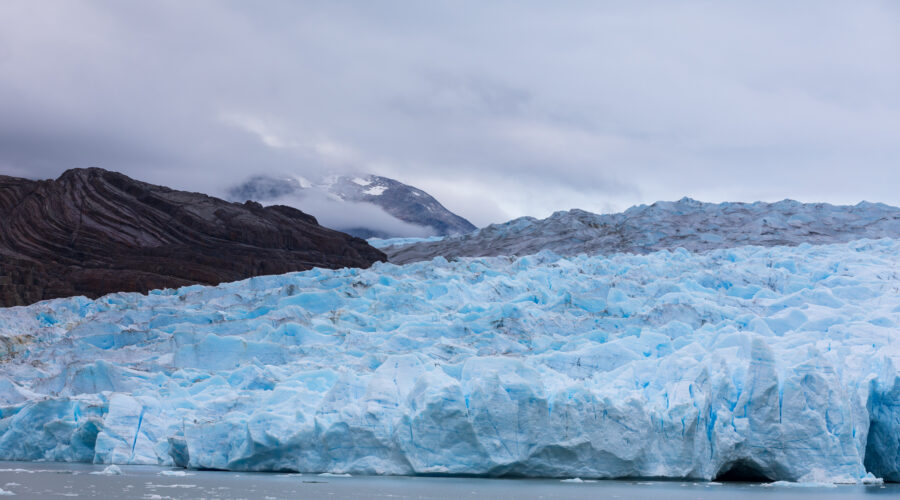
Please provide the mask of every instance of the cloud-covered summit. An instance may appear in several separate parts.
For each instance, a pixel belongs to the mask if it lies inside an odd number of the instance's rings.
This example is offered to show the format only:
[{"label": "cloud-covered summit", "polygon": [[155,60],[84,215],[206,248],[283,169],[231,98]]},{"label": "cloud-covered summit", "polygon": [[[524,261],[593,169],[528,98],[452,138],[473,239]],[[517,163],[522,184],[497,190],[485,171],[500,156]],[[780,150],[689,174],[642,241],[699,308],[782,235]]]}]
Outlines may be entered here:
[{"label": "cloud-covered summit", "polygon": [[254,200],[269,205],[273,204],[288,205],[316,215],[322,225],[364,238],[418,237],[467,233],[477,229],[469,221],[447,210],[441,203],[426,192],[393,179],[374,175],[331,175],[314,181],[300,175],[256,176],[227,190],[227,197],[234,201]]}]

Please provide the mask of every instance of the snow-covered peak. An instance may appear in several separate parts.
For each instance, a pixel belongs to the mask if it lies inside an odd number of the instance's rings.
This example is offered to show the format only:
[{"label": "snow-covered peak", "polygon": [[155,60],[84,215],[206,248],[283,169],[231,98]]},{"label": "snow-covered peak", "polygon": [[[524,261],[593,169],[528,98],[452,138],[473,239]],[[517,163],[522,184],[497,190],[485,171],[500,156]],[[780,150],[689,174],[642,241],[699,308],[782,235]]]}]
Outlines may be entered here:
[{"label": "snow-covered peak", "polygon": [[[281,177],[259,176],[229,190],[229,198],[235,201],[253,200],[263,203],[287,204],[315,215],[323,224],[362,237],[379,237],[384,238],[458,234],[472,231],[476,228],[466,220],[452,213],[426,192],[393,179],[375,175],[330,175],[322,178],[316,183],[299,176],[285,176]],[[324,206],[316,201],[322,199],[341,204]]]}]

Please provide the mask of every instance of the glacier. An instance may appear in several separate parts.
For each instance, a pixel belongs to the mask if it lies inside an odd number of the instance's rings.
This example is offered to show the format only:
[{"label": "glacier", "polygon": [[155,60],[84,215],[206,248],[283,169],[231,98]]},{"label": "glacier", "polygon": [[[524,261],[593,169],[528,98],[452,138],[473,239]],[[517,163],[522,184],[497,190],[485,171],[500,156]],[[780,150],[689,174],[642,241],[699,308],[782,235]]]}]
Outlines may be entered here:
[{"label": "glacier", "polygon": [[626,252],[642,254],[665,249],[684,248],[691,251],[703,251],[747,245],[769,246],[842,243],[862,239],[900,238],[900,208],[878,203],[862,202],[851,207],[822,203],[802,203],[791,199],[769,204],[765,202],[743,203],[738,202],[708,203],[686,198],[673,202],[660,201],[649,205],[634,206],[621,213],[597,214],[577,209],[556,212],[546,219],[523,217],[500,224],[493,224],[469,233],[434,239],[401,239],[372,241],[387,254],[389,261],[398,264],[427,260],[441,255],[446,258],[509,255],[528,255],[547,249],[562,255]]},{"label": "glacier", "polygon": [[368,269],[314,270],[207,287],[112,294],[93,301],[79,296],[0,310],[0,460],[82,461],[103,464],[155,464],[203,469],[369,474],[454,474],[596,478],[633,477],[714,479],[734,474],[773,480],[857,482],[877,477],[900,481],[900,274],[900,242],[884,238],[839,244],[733,248],[694,253],[681,249],[637,255],[626,254],[561,256],[547,251],[524,257],[442,258],[400,266],[381,262]]}]

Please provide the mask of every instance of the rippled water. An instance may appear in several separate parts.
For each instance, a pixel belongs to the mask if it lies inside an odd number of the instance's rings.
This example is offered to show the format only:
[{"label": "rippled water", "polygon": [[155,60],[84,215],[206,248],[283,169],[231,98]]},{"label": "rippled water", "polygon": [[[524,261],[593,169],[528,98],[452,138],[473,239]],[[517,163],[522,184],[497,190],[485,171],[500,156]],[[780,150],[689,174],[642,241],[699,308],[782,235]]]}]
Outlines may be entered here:
[{"label": "rippled water", "polygon": [[900,485],[814,487],[750,484],[722,484],[698,482],[624,481],[577,482],[554,480],[415,477],[340,477],[309,474],[241,473],[210,471],[188,471],[145,466],[120,466],[121,475],[104,474],[105,467],[85,464],[0,462],[0,489],[19,498],[42,498],[77,497],[123,499],[260,499],[265,500],[307,498],[348,499],[413,499],[458,500],[478,498],[521,500],[540,499],[635,499],[639,500],[724,499],[817,499],[821,498],[852,499],[884,495],[900,499]]}]

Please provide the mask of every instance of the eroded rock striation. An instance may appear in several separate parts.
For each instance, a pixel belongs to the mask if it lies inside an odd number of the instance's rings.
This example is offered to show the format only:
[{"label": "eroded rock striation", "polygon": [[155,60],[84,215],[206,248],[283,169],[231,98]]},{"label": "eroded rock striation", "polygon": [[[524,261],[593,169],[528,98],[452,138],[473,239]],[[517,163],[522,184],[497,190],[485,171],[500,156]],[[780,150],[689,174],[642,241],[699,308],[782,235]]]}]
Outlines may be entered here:
[{"label": "eroded rock striation", "polygon": [[367,267],[385,256],[358,238],[319,226],[314,217],[286,206],[265,207],[253,202],[237,204],[197,193],[183,192],[138,181],[119,173],[92,168],[69,170],[55,180],[37,181],[0,175],[0,307],[28,304],[51,298],[79,295],[95,298],[111,292],[147,290],[197,284],[215,284],[260,275],[277,274],[314,268]]}]

